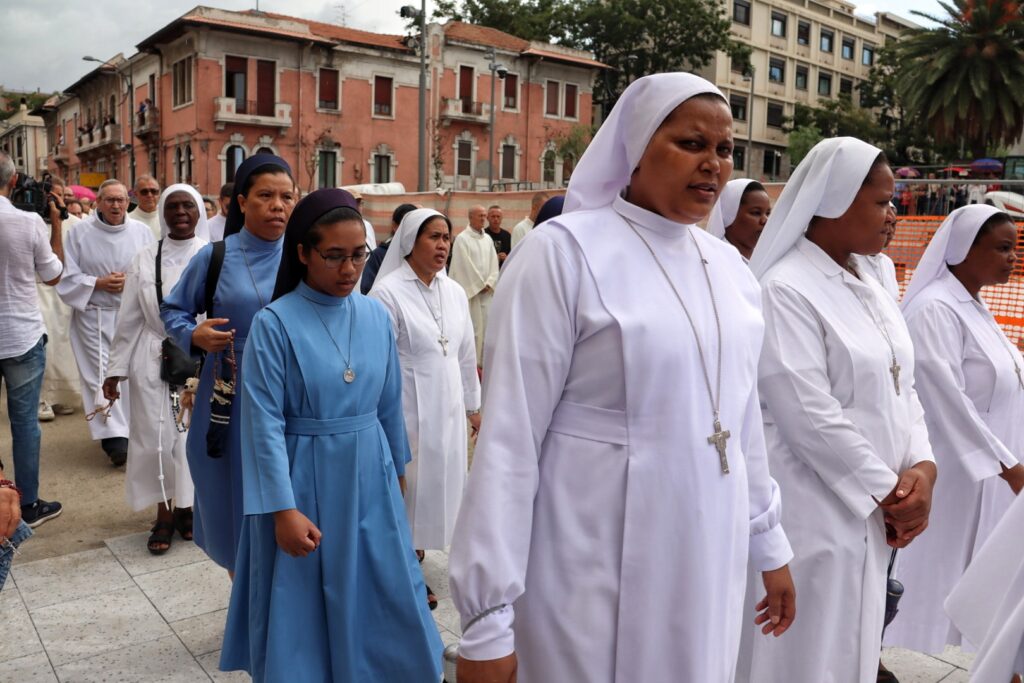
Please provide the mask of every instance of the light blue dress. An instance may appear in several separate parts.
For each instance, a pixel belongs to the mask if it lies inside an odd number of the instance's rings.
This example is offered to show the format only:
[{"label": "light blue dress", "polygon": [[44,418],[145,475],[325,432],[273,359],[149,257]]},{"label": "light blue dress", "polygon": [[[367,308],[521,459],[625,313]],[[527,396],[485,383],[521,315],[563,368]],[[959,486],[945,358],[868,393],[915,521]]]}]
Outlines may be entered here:
[{"label": "light blue dress", "polygon": [[[242,459],[245,513],[221,660],[222,670],[247,670],[256,681],[437,683],[441,673],[442,642],[425,601],[425,585],[412,545],[398,480],[410,457],[402,410],[401,373],[390,321],[382,305],[356,292],[344,299],[318,293],[303,283],[255,316],[242,373]],[[319,548],[305,558],[290,557],[276,545],[273,511],[297,508],[323,533]],[[349,353],[355,381],[344,382],[345,356]]]},{"label": "light blue dress", "polygon": [[[242,492],[240,422],[240,401],[237,394],[232,406],[227,456],[213,459],[206,454],[214,364],[219,354],[208,354],[203,368],[186,445],[187,458],[195,487],[194,516],[194,540],[212,560],[229,571],[233,569],[242,520]],[[214,297],[214,316],[231,320],[226,329],[235,329],[235,354],[240,369],[250,325],[256,312],[271,300],[281,259],[283,237],[273,242],[263,241],[244,228],[226,239],[224,260]],[[177,284],[165,299],[160,313],[167,333],[181,349],[189,349],[197,315],[205,313],[206,278],[213,246],[208,244],[193,257]]]}]

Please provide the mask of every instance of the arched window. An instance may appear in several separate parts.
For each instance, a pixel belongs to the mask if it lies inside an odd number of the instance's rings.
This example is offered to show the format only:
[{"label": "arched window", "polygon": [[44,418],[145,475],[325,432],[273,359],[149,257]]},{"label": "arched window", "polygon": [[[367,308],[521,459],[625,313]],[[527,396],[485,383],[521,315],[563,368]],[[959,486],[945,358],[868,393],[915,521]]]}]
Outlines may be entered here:
[{"label": "arched window", "polygon": [[574,155],[567,154],[563,157],[562,164],[562,179],[561,177],[562,184],[567,186],[576,163]]},{"label": "arched window", "polygon": [[194,158],[190,145],[185,146],[184,156],[185,172],[183,178],[183,182],[190,184],[192,183],[192,169]]},{"label": "arched window", "polygon": [[555,181],[556,156],[554,150],[547,150],[543,157],[542,182],[547,183],[554,183]]},{"label": "arched window", "polygon": [[183,164],[182,149],[179,147],[175,149],[175,175],[177,182],[183,182],[184,171]]},{"label": "arched window", "polygon": [[243,148],[238,145],[231,145],[226,152],[226,182],[233,182],[237,168],[244,160],[246,156]]},{"label": "arched window", "polygon": [[268,154],[275,155],[276,153],[271,148],[264,146],[257,148],[255,153],[264,154]]}]

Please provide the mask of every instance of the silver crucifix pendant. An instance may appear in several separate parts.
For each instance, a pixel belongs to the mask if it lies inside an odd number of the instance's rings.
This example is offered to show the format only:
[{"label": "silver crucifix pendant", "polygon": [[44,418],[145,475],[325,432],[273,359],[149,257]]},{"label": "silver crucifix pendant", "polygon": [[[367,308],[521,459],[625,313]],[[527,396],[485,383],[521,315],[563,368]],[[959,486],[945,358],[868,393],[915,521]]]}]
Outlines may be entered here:
[{"label": "silver crucifix pendant", "polygon": [[719,456],[722,473],[729,474],[729,468],[726,451],[727,441],[731,434],[728,430],[723,430],[721,426],[720,422],[717,418],[714,422],[714,433],[707,438],[708,443],[715,446]]},{"label": "silver crucifix pendant", "polygon": [[900,387],[899,380],[901,369],[901,367],[894,358],[892,364],[890,368],[890,372],[893,378],[894,386],[897,397],[900,395]]},{"label": "silver crucifix pendant", "polygon": [[442,335],[438,337],[438,342],[442,348],[444,356],[448,356],[448,346],[449,340],[446,336]]}]

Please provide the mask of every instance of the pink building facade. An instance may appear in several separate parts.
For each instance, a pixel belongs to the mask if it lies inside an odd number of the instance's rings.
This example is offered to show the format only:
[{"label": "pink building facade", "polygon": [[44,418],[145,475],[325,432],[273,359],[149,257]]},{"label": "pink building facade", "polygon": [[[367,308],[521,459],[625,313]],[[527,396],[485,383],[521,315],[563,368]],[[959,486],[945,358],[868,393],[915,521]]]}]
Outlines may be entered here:
[{"label": "pink building facade", "polygon": [[[215,194],[244,158],[264,150],[287,159],[303,192],[327,186],[397,182],[414,191],[418,184],[419,56],[403,36],[378,34],[266,13],[228,11],[198,7],[138,44],[138,53],[127,60],[120,55],[90,72],[42,109],[48,132],[49,169],[73,182],[92,184],[106,176],[128,181],[147,172],[164,184],[186,181],[205,194]],[[428,134],[428,189],[486,190],[490,174],[496,189],[534,189],[563,187],[576,159],[559,157],[557,142],[579,126],[589,129],[592,122],[592,86],[603,67],[586,53],[522,40],[498,31],[452,22],[428,27],[428,83],[426,127]],[[494,167],[489,167],[491,78],[495,78]],[[494,61],[502,63],[505,79],[492,77],[486,50],[495,47]]]}]

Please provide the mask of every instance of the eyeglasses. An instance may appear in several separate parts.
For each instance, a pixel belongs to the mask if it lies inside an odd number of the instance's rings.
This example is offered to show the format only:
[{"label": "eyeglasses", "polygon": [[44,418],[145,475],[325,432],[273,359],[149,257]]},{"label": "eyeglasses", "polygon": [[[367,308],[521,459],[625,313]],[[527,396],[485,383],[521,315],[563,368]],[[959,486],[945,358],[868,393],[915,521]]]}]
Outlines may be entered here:
[{"label": "eyeglasses", "polygon": [[364,265],[370,254],[368,250],[358,251],[351,255],[327,254],[323,253],[317,248],[313,246],[313,250],[319,254],[328,268],[335,269],[340,268],[342,264],[349,260],[356,266]]},{"label": "eyeglasses", "polygon": [[137,191],[137,194],[142,195],[146,195],[155,196],[160,194],[160,190],[156,189],[141,189]]}]

